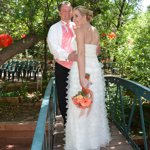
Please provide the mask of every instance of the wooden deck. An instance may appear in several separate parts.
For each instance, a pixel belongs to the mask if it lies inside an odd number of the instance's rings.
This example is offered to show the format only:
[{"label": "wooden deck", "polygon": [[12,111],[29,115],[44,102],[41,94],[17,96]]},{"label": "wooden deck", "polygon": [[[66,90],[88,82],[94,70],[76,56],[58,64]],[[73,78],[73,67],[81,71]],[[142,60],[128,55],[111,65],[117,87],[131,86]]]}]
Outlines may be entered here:
[{"label": "wooden deck", "polygon": [[[116,127],[113,123],[110,123],[111,137],[112,139],[107,147],[99,149],[102,150],[133,150],[133,148],[129,145],[127,141],[121,133]],[[53,150],[63,150],[64,142],[63,137],[64,139],[64,130],[61,116],[57,116],[56,121],[54,136],[54,146]]]}]

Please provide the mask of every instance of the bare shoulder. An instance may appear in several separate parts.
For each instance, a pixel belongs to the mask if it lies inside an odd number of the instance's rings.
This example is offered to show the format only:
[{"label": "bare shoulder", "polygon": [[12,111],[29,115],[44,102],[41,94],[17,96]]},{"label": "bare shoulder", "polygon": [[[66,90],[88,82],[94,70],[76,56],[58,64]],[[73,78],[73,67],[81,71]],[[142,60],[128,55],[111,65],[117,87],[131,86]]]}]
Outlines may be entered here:
[{"label": "bare shoulder", "polygon": [[91,26],[92,30],[95,35],[99,36],[99,35],[98,31],[96,27],[92,26],[92,28]]},{"label": "bare shoulder", "polygon": [[83,36],[84,34],[82,27],[78,28],[76,28],[74,29],[76,36]]}]

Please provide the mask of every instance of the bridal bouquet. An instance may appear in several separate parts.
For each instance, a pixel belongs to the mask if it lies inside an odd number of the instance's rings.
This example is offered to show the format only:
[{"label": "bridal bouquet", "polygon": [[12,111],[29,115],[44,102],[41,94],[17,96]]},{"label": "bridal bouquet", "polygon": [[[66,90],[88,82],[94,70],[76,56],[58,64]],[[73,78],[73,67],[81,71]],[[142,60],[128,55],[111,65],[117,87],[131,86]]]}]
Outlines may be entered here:
[{"label": "bridal bouquet", "polygon": [[[79,108],[83,109],[88,108],[92,105],[93,99],[93,95],[92,91],[88,88],[83,88],[82,86],[82,90],[78,92],[75,96],[72,97],[73,103]],[[86,74],[85,77],[87,80],[90,80],[90,75],[88,74]]]}]

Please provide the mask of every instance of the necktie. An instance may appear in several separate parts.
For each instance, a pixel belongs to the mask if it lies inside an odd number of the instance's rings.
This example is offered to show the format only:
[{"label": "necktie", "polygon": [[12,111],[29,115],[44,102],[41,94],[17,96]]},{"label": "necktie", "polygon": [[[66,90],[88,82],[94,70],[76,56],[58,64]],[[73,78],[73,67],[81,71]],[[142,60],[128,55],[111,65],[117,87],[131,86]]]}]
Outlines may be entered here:
[{"label": "necktie", "polygon": [[70,27],[70,24],[66,24],[66,26],[67,32],[68,32],[72,35],[73,35],[72,31]]}]

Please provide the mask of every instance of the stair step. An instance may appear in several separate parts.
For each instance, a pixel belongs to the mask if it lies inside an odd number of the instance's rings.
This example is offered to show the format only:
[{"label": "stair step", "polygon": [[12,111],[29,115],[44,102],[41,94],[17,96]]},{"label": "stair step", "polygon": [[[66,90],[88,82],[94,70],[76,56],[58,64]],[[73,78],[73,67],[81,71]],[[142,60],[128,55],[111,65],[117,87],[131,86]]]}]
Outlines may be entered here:
[{"label": "stair step", "polygon": [[8,150],[6,149],[13,150],[29,150],[31,146],[33,138],[36,125],[36,122],[22,122],[18,123],[12,122],[2,122],[4,123],[0,123],[0,150]]},{"label": "stair step", "polygon": [[14,137],[18,138],[21,137],[33,137],[34,133],[34,131],[26,131],[22,130],[24,131],[0,131],[0,138]]},{"label": "stair step", "polygon": [[9,144],[22,144],[20,145],[24,144],[22,145],[26,144],[31,145],[33,137],[17,137],[19,138],[13,137],[9,137],[5,138],[0,138],[0,145]]},{"label": "stair step", "polygon": [[23,131],[21,130],[28,131],[35,130],[36,124],[36,122],[18,122],[20,123],[16,122],[1,122],[0,125],[0,131],[8,131],[6,130],[10,131],[14,131],[12,130],[16,131],[20,131],[18,130]]},{"label": "stair step", "polygon": [[0,150],[30,150],[30,145],[12,145],[8,144],[10,145],[0,145]]}]

